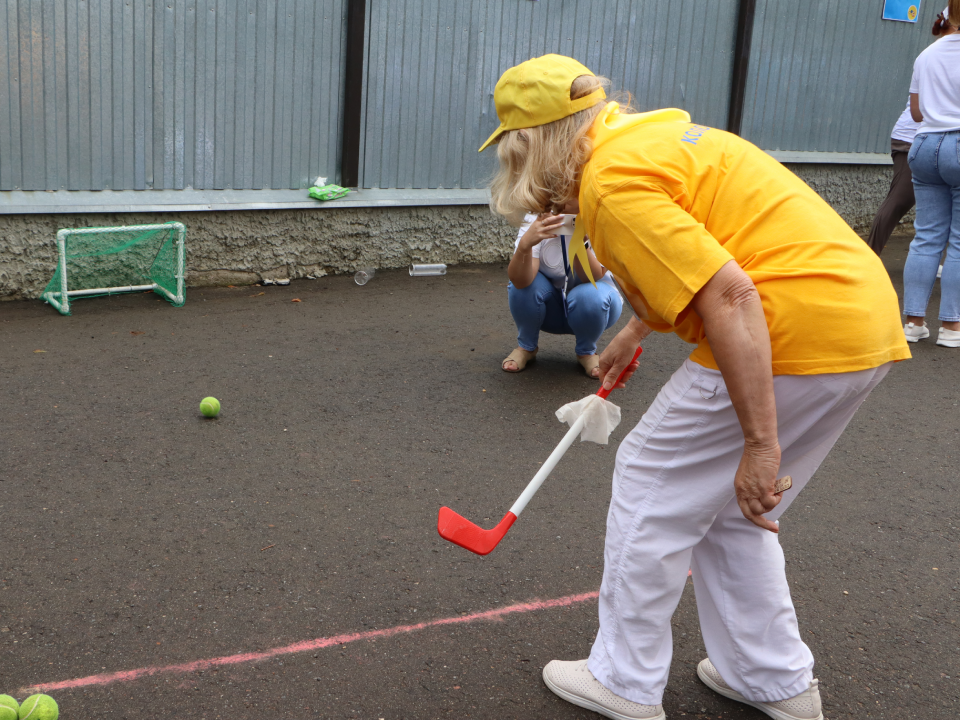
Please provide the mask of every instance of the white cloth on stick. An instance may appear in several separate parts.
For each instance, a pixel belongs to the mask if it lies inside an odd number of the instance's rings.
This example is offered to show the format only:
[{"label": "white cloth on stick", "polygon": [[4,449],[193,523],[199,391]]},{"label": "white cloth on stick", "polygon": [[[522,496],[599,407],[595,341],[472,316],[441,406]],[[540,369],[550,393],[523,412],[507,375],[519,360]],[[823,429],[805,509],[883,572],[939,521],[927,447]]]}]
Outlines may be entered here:
[{"label": "white cloth on stick", "polygon": [[591,441],[600,444],[607,444],[610,435],[618,425],[621,419],[621,412],[618,406],[594,394],[577,401],[567,404],[556,411],[556,418],[572,427],[575,422],[581,415],[585,415],[585,423],[580,436],[581,442]]}]

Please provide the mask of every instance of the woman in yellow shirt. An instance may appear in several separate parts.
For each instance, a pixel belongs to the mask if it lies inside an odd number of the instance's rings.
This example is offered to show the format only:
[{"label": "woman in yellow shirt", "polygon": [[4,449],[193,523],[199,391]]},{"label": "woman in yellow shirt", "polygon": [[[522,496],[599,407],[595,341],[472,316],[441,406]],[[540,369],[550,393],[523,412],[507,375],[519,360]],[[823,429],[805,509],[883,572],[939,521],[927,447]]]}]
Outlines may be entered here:
[{"label": "woman in yellow shirt", "polygon": [[[815,720],[823,717],[811,653],[801,639],[786,579],[776,520],[806,484],[865,398],[895,362],[910,357],[901,328],[897,298],[880,260],[818,195],[770,156],[733,134],[693,124],[681,109],[632,114],[605,100],[603,81],[573,59],[548,54],[507,70],[496,86],[495,101],[501,125],[480,150],[497,141],[500,169],[491,186],[493,211],[514,218],[518,212],[579,212],[578,234],[588,234],[597,258],[617,280],[636,315],[603,352],[600,361],[604,386],[610,387],[650,331],[673,332],[696,347],[618,450],[607,530],[599,632],[588,660],[548,663],[543,676],[549,688],[567,700],[613,718],[663,719],[661,702],[672,654],[670,622],[691,567],[707,655],[697,673],[710,688],[782,720]],[[792,489],[777,493],[778,477],[792,476]]]}]

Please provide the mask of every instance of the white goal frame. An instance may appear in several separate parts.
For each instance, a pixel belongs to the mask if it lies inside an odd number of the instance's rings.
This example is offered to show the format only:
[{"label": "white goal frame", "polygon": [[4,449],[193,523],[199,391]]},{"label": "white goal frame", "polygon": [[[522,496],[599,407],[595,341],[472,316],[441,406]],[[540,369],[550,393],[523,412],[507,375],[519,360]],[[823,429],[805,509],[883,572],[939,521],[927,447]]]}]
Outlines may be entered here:
[{"label": "white goal frame", "polygon": [[[70,298],[94,295],[106,295],[129,292],[139,292],[154,291],[163,295],[175,304],[182,305],[185,299],[185,244],[186,226],[180,222],[111,227],[60,229],[57,234],[58,263],[60,271],[60,290],[43,293],[42,298],[62,314],[70,315]],[[76,290],[70,290],[68,286],[67,261],[66,249],[68,237],[95,234],[141,232],[163,229],[176,229],[176,237],[174,241],[176,249],[176,273],[177,287],[175,295],[156,283],[141,285],[134,285]]]}]

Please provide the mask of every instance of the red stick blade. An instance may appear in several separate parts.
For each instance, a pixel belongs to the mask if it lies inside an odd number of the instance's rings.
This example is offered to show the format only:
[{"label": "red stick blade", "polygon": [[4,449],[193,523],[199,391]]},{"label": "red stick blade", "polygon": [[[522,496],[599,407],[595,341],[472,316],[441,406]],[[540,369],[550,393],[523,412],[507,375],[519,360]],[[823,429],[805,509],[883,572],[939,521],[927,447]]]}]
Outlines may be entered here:
[{"label": "red stick blade", "polygon": [[463,548],[480,555],[487,555],[494,549],[515,521],[517,517],[509,511],[495,528],[488,530],[483,529],[466,519],[448,507],[442,507],[439,512],[437,529],[441,537]]}]

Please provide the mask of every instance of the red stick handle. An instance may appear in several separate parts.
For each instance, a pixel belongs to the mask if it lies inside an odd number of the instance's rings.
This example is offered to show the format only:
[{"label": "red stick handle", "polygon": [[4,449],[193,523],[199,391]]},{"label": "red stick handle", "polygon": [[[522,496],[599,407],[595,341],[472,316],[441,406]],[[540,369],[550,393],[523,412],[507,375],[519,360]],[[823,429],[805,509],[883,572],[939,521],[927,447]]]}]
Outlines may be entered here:
[{"label": "red stick handle", "polygon": [[[642,348],[638,346],[638,347],[632,360],[622,371],[614,384],[614,387],[621,382],[631,363],[636,361],[642,352]],[[610,390],[606,390],[601,386],[600,390],[595,394],[604,399],[607,397],[613,388]]]}]

